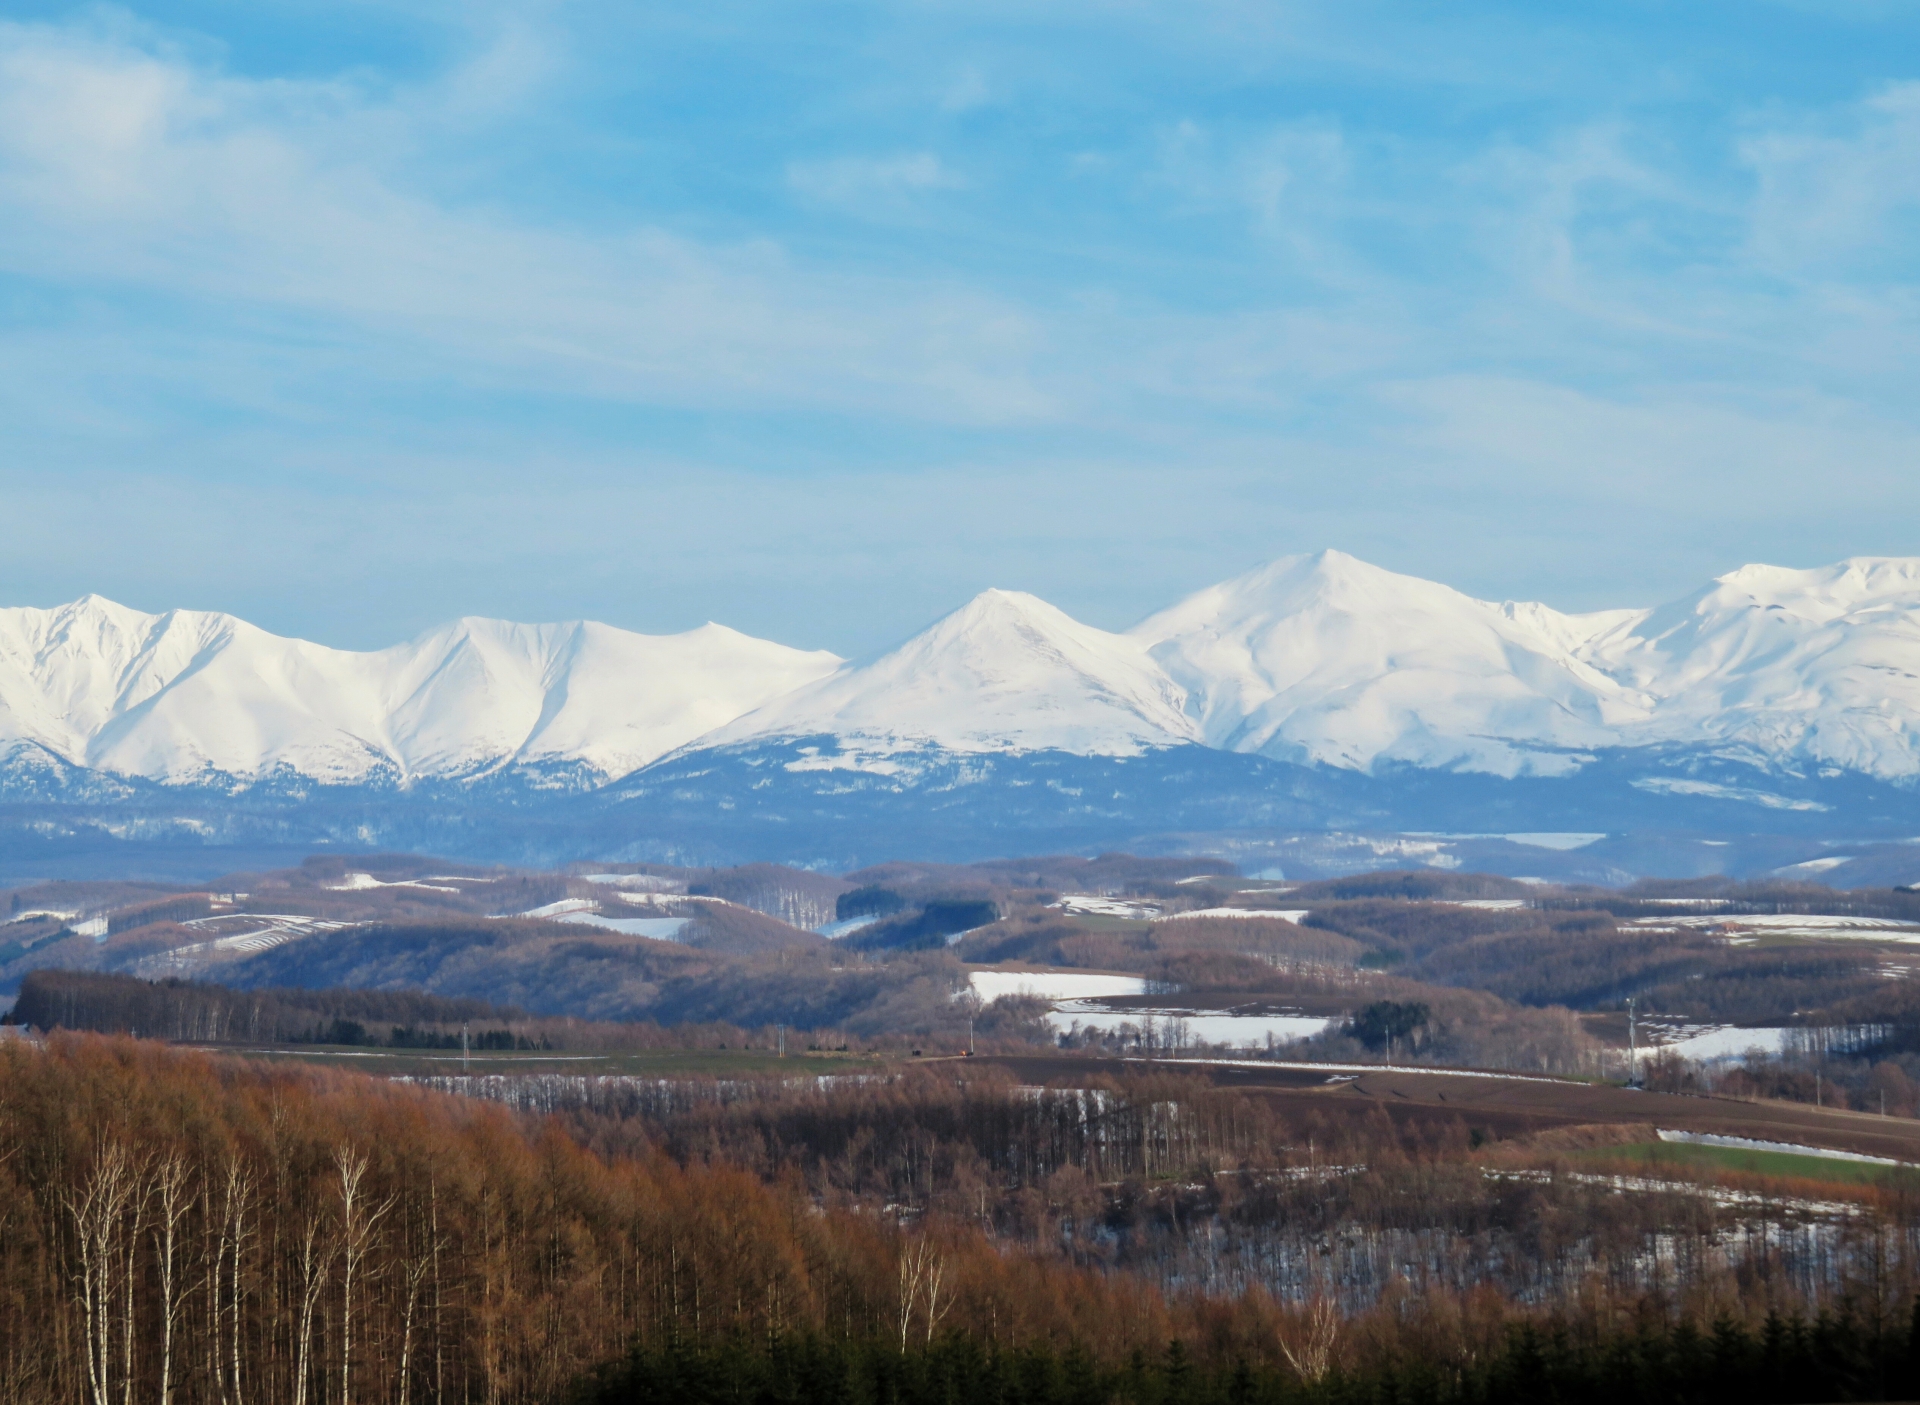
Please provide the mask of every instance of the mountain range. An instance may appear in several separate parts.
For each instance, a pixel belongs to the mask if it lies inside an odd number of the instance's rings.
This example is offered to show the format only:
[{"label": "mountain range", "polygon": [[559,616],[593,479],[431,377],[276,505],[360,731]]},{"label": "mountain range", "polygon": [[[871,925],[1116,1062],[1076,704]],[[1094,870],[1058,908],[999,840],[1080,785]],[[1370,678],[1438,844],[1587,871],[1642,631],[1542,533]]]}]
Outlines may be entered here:
[{"label": "mountain range", "polygon": [[119,842],[184,846],[378,844],[504,858],[759,856],[828,865],[899,855],[934,857],[1267,833],[1721,832],[1886,843],[1920,831],[1920,558],[1861,558],[1810,570],[1748,565],[1659,608],[1565,614],[1538,603],[1494,603],[1328,551],[1283,559],[1192,595],[1119,634],[1087,626],[1032,595],[990,589],[897,647],[854,662],[752,638],[717,625],[654,637],[589,622],[538,626],[465,618],[383,651],[356,653],[276,636],[223,613],[140,613],[95,596],[51,609],[0,609],[0,851]]}]

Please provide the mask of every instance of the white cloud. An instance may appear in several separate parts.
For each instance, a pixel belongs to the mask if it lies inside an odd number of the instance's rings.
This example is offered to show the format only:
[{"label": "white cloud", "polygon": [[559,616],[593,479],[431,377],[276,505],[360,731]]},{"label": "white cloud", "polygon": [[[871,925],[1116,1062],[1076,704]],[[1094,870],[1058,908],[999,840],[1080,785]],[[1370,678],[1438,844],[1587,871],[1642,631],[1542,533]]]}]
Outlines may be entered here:
[{"label": "white cloud", "polygon": [[[524,380],[616,399],[696,406],[793,404],[964,423],[1018,422],[1055,411],[1025,369],[1043,334],[1021,309],[977,290],[804,268],[769,241],[709,246],[654,226],[592,234],[455,208],[420,194],[381,152],[409,146],[417,101],[385,102],[348,84],[246,81],[197,68],[179,56],[120,37],[4,24],[0,45],[0,266],[36,277],[127,287],[329,319],[411,341],[431,356],[509,371]],[[867,167],[869,179],[921,191],[953,183],[934,158],[914,156]]]},{"label": "white cloud", "polygon": [[1895,84],[1823,121],[1806,121],[1752,133],[1739,150],[1758,182],[1752,217],[1752,254],[1770,272],[1797,279],[1878,275],[1913,282],[1914,214],[1920,210],[1920,81]]},{"label": "white cloud", "polygon": [[[108,570],[208,586],[236,578],[322,614],[351,589],[376,623],[419,593],[421,621],[461,609],[557,616],[601,607],[505,592],[479,555],[524,561],[518,580],[568,582],[576,602],[710,589],[700,609],[779,635],[815,608],[819,589],[854,599],[883,579],[905,629],[978,584],[1018,583],[1112,624],[1187,587],[1277,552],[1333,544],[1466,586],[1518,590],[1574,572],[1659,575],[1658,596],[1749,555],[1845,555],[1919,508],[1910,384],[1920,333],[1907,226],[1920,170],[1915,93],[1900,86],[1829,111],[1750,118],[1739,152],[1694,115],[1677,141],[1659,111],[1580,99],[1509,119],[1420,98],[1417,44],[1386,54],[1396,108],[1353,101],[1313,63],[1210,39],[1185,18],[1050,13],[1043,33],[1012,6],[989,43],[918,46],[917,7],[879,47],[821,45],[736,109],[730,68],[685,79],[693,55],[778,47],[759,15],[637,20],[648,40],[598,57],[548,9],[522,24],[509,7],[467,32],[462,63],[406,83],[343,64],[336,78],[254,79],[126,21],[0,26],[0,275],[15,274],[0,349],[1,492],[20,517],[63,525],[0,563],[13,583],[70,569],[74,594]],[[1477,51],[1445,80],[1476,102],[1489,61]],[[1298,75],[1326,114],[1275,119]],[[600,90],[553,96],[598,61]],[[99,546],[79,561],[66,542],[91,528]],[[991,85],[955,56],[991,55]],[[1551,77],[1502,71],[1535,95]],[[1685,536],[1672,512],[1715,523]]]},{"label": "white cloud", "polygon": [[918,152],[882,157],[842,157],[790,163],[787,169],[787,182],[795,191],[820,202],[859,211],[878,205],[890,206],[930,192],[965,189],[967,182],[949,168],[934,153]]},{"label": "white cloud", "polygon": [[994,99],[993,89],[977,66],[968,65],[963,68],[947,87],[942,96],[940,105],[943,111],[951,113],[964,113],[985,106]]},{"label": "white cloud", "polygon": [[[1807,392],[1758,401],[1705,387],[1648,387],[1607,395],[1514,377],[1449,375],[1381,387],[1380,400],[1404,416],[1391,432],[1406,446],[1406,474],[1438,477],[1462,494],[1523,494],[1536,509],[1641,516],[1651,528],[1660,515],[1677,524],[1777,521],[1784,500],[1800,501],[1804,524],[1837,520],[1881,507],[1920,508],[1920,480],[1891,495],[1887,484],[1902,466],[1920,459],[1920,430],[1875,416],[1848,402]],[[1806,486],[1818,483],[1818,502],[1807,502]]]}]

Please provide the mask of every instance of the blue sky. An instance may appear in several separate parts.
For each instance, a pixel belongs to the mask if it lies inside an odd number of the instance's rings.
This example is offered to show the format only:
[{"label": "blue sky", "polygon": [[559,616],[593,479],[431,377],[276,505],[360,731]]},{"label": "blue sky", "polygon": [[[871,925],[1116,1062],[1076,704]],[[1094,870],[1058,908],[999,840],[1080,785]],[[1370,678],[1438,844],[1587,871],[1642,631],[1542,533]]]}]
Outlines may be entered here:
[{"label": "blue sky", "polygon": [[1920,554],[1920,244],[1920,5],[1903,3],[1515,5],[1004,3],[659,6],[246,1],[82,8],[12,1],[0,22],[0,603],[46,605],[94,590],[144,608],[226,608],[275,630],[367,648],[463,613],[680,630],[710,618],[793,643],[859,653],[898,638],[988,585],[1033,590],[1092,623],[1120,628],[1183,593],[1281,554],[1330,546],[1482,595],[1582,608],[1659,602],[1748,560],[1807,566],[1853,554]]}]

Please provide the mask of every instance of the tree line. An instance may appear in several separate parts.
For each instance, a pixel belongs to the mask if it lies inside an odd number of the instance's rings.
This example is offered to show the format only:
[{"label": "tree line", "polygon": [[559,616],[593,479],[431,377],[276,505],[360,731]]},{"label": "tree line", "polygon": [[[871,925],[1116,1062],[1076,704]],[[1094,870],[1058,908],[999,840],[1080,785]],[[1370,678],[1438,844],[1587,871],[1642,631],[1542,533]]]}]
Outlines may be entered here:
[{"label": "tree line", "polygon": [[[753,1105],[716,1097],[673,1117],[527,1118],[497,1106],[358,1076],[174,1051],[147,1041],[56,1035],[45,1050],[0,1048],[0,1403],[320,1405],[731,1399],[1443,1400],[1574,1399],[1696,1399],[1705,1359],[1736,1365],[1777,1393],[1750,1399],[1870,1398],[1901,1385],[1917,1218],[1905,1201],[1864,1199],[1857,1225],[1803,1226],[1804,1262],[1782,1254],[1798,1211],[1781,1201],[1772,1230],[1741,1236],[1711,1198],[1638,1199],[1518,1176],[1489,1180],[1444,1127],[1426,1141],[1380,1118],[1300,1125],[1171,1081],[1040,1103],[1008,1087],[944,1100],[933,1072],[897,1085],[853,1085],[823,1108],[793,1088]],[[1477,1264],[1525,1267],[1527,1279],[1419,1277],[1457,1249]],[[1783,1380],[1815,1382],[1818,1396],[1777,1394]],[[1566,1269],[1551,1294],[1534,1263]],[[1064,1395],[1007,1383],[1053,1378]],[[1012,1154],[985,1165],[967,1143]]]}]

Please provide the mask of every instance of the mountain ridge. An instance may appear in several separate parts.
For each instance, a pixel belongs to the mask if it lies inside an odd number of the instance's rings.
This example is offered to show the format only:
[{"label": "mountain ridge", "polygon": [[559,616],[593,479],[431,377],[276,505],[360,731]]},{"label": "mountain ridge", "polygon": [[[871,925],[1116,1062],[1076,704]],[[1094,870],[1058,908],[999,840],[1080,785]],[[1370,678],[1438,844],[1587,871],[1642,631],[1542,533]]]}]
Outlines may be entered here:
[{"label": "mountain ridge", "polygon": [[1121,633],[1097,629],[1022,591],[987,590],[900,644],[852,661],[753,638],[717,624],[660,637],[587,621],[535,626],[466,616],[381,651],[353,652],[271,634],[231,615],[183,610],[148,615],[93,595],[53,609],[0,608],[0,746],[25,784],[54,784],[22,748],[33,747],[80,771],[186,788],[285,785],[388,789],[514,774],[530,785],[592,790],[683,756],[805,746],[781,764],[791,769],[907,774],[929,757],[1036,754],[1115,758],[1192,746],[1361,775],[1475,773],[1506,779],[1571,777],[1613,753],[1660,758],[1659,786],[1741,785],[1674,772],[1713,757],[1785,776],[1847,772],[1903,786],[1920,777],[1920,558],[1858,558],[1809,569],[1746,565],[1665,606],[1568,614],[1536,602],[1489,602],[1331,550],[1282,558],[1189,595]]},{"label": "mountain ridge", "polygon": [[543,626],[465,617],[380,651],[347,651],[271,634],[231,615],[186,610],[147,615],[94,595],[50,610],[0,609],[0,747],[33,742],[69,765],[180,784],[259,780],[284,768],[328,785],[482,774],[509,763],[584,764],[606,778],[633,770],[769,698],[838,667],[836,655],[795,650],[712,624],[677,635],[648,637],[587,620]]}]

